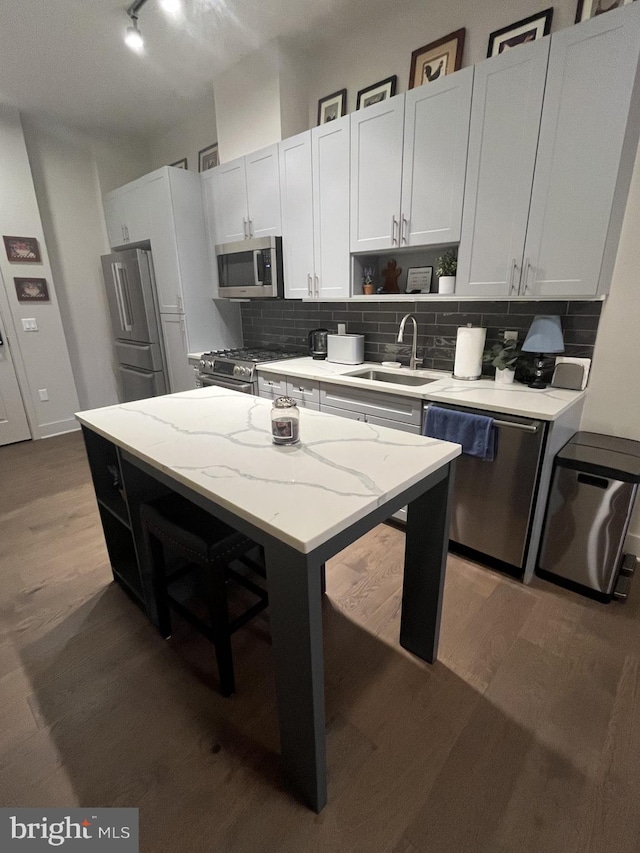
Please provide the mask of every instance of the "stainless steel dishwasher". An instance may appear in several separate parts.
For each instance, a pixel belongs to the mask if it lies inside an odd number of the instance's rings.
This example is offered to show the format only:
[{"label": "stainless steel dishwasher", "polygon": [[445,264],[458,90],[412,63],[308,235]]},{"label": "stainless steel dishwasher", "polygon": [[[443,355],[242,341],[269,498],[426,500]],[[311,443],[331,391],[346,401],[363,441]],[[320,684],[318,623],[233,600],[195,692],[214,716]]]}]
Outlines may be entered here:
[{"label": "stainless steel dishwasher", "polygon": [[452,541],[509,564],[519,569],[524,567],[530,524],[537,490],[547,424],[542,421],[524,417],[500,414],[437,403],[439,407],[492,417],[497,431],[495,461],[488,462],[466,455],[458,457],[456,466],[453,507],[450,537]]}]

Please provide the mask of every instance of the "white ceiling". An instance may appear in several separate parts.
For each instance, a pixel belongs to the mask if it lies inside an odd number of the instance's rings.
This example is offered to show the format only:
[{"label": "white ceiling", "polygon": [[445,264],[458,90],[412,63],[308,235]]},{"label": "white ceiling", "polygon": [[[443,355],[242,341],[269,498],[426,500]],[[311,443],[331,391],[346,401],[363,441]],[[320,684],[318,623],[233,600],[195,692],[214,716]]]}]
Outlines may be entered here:
[{"label": "white ceiling", "polygon": [[128,3],[115,0],[0,0],[0,100],[32,114],[51,117],[72,126],[95,130],[144,134],[181,120],[192,108],[192,103],[211,92],[212,75],[277,36],[294,36],[299,44],[313,41],[323,30],[322,23],[330,20],[333,31],[339,16],[346,26],[352,24],[354,15],[371,9],[373,2],[358,0],[184,0],[185,16],[174,22],[161,11],[158,0],[149,0],[139,13],[139,25],[145,39],[145,55],[135,55],[122,41],[129,20],[125,11]]}]

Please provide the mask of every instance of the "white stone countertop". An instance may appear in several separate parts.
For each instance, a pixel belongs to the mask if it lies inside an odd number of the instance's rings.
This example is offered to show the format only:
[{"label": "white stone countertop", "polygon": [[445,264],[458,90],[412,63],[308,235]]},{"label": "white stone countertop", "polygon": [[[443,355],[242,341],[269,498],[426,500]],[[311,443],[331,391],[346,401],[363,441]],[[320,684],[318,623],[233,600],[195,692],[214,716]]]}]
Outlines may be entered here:
[{"label": "white stone countertop", "polygon": [[461,446],[301,408],[299,445],[277,446],[272,443],[270,421],[271,401],[214,386],[77,413],[78,421],[179,482],[305,554],[460,455]]},{"label": "white stone countertop", "polygon": [[[492,411],[497,413],[518,415],[550,421],[555,420],[585,396],[586,391],[573,391],[549,387],[540,390],[532,389],[520,383],[509,385],[498,384],[492,379],[483,379],[472,381],[454,380],[451,374],[434,370],[418,370],[410,372],[408,368],[386,368],[378,363],[365,363],[358,365],[344,365],[305,357],[261,364],[257,366],[258,372],[316,379],[354,388],[366,388],[382,393],[386,393]],[[363,379],[350,374],[369,369],[373,369],[393,374],[421,376],[425,378],[425,386],[407,386],[397,383]]]}]

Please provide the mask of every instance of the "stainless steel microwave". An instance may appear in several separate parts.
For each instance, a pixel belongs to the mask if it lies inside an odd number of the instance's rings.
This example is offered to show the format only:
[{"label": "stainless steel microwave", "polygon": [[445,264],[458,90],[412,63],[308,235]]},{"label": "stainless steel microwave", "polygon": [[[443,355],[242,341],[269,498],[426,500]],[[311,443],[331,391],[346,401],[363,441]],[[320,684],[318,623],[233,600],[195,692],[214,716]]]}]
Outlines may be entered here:
[{"label": "stainless steel microwave", "polygon": [[283,296],[282,251],[282,241],[280,237],[266,237],[245,240],[215,246],[218,269],[219,287],[219,296],[229,298],[277,298]]}]

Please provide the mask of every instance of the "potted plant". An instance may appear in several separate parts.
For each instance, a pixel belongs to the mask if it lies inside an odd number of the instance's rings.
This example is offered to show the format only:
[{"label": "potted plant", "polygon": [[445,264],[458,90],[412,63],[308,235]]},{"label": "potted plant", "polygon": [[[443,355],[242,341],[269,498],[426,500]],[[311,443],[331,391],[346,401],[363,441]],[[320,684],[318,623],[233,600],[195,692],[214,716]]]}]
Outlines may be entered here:
[{"label": "potted plant", "polygon": [[514,380],[516,364],[520,354],[518,343],[516,339],[511,338],[500,343],[494,344],[489,352],[484,354],[483,361],[491,364],[496,368],[495,381],[504,384],[511,384]]},{"label": "potted plant", "polygon": [[369,295],[373,294],[374,290],[373,279],[374,271],[373,267],[364,267],[363,272],[363,293]]},{"label": "potted plant", "polygon": [[449,250],[437,259],[436,273],[439,278],[438,293],[454,293],[455,288],[457,265],[457,258],[454,250]]}]

